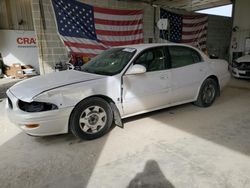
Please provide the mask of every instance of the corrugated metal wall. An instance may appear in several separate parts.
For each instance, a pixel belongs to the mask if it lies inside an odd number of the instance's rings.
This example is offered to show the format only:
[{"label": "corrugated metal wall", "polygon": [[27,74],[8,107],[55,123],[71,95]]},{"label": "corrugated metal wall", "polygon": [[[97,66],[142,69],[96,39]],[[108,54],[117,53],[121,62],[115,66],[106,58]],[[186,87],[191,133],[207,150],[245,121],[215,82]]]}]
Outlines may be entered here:
[{"label": "corrugated metal wall", "polygon": [[31,4],[31,0],[0,0],[0,29],[19,30],[34,30],[32,16]]}]

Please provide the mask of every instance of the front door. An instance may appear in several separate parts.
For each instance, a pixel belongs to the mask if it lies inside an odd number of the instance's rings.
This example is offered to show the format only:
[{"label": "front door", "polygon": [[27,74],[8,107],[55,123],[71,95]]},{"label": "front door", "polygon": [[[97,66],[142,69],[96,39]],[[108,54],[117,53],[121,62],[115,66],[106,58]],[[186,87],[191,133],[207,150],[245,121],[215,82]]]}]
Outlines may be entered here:
[{"label": "front door", "polygon": [[125,116],[132,114],[149,111],[154,109],[168,104],[169,102],[169,96],[171,92],[171,77],[170,70],[167,69],[167,58],[164,47],[156,47],[158,48],[153,48],[146,51],[140,54],[133,64],[140,64],[146,67],[147,72],[142,74],[128,75],[124,74],[123,79],[123,107]]}]

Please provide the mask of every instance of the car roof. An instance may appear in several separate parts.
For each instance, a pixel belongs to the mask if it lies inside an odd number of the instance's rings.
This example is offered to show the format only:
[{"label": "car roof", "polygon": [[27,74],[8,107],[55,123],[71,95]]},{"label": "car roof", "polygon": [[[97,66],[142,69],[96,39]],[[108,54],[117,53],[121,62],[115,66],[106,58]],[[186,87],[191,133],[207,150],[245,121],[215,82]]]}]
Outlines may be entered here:
[{"label": "car roof", "polygon": [[154,43],[138,44],[137,44],[122,46],[119,47],[131,48],[134,48],[138,50],[139,51],[149,48],[153,47],[164,46],[173,45],[184,46],[192,48],[195,48],[193,47],[192,46],[179,43],[166,42],[164,43]]},{"label": "car roof", "polygon": [[209,59],[207,55],[202,52],[202,51],[197,48],[193,47],[193,46],[180,43],[166,42],[164,43],[150,43],[136,44],[123,46],[119,46],[119,48],[134,48],[138,51],[136,52],[139,53],[144,50],[152,47],[168,46],[172,45],[171,46],[177,45],[175,46],[182,46],[191,48],[195,50],[200,53],[200,54],[203,58],[204,60],[208,61]]}]

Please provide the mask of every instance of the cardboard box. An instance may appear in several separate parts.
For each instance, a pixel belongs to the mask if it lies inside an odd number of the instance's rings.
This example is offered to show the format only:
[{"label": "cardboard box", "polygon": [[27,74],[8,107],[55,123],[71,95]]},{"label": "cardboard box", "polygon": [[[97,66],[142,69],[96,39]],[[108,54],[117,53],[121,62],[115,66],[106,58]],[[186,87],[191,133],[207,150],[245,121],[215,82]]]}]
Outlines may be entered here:
[{"label": "cardboard box", "polygon": [[34,68],[30,65],[22,65],[21,68],[24,69],[32,69]]},{"label": "cardboard box", "polygon": [[[5,71],[5,75],[7,75],[9,77],[19,78],[30,77],[37,75],[38,74],[34,71],[32,73],[32,75],[28,70],[34,70],[33,67],[29,65],[22,65],[19,63],[15,63],[13,64],[11,65],[13,66],[6,67]],[[24,70],[27,70],[27,73],[26,74]]]},{"label": "cardboard box", "polygon": [[21,75],[22,70],[21,65],[20,63],[16,63],[12,64],[12,66],[10,68],[11,71],[10,71],[12,75],[10,76],[18,77],[16,76]]},{"label": "cardboard box", "polygon": [[21,70],[22,68],[20,63],[15,63],[11,65],[13,66],[12,67],[16,69]]},{"label": "cardboard box", "polygon": [[23,70],[21,68],[20,70],[16,70],[15,74],[15,78],[23,78],[24,76]]},{"label": "cardboard box", "polygon": [[4,74],[8,76],[9,78],[9,76],[13,76],[14,78],[15,73],[13,69],[10,68],[12,67],[6,67],[5,70]]}]

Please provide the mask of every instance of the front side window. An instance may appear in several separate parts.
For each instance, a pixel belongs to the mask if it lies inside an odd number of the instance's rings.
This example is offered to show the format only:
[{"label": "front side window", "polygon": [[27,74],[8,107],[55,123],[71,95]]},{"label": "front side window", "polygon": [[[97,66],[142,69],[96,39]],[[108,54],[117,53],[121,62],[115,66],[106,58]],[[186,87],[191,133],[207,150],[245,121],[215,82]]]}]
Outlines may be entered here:
[{"label": "front side window", "polygon": [[178,46],[169,46],[169,51],[171,58],[171,62],[172,68],[176,68],[185,66],[200,62],[202,61],[202,59],[199,53],[193,49],[188,47]]},{"label": "front side window", "polygon": [[165,60],[166,60],[165,52],[163,47],[157,47],[159,48],[155,48],[147,50],[140,55],[137,59],[134,64],[140,64],[146,67],[147,72],[155,71],[164,70],[166,66]]},{"label": "front side window", "polygon": [[134,55],[136,51],[136,49],[132,48],[114,48],[107,50],[102,53],[94,58],[89,62],[83,66],[82,71],[97,74],[105,75],[109,75],[111,76],[120,73]]}]

